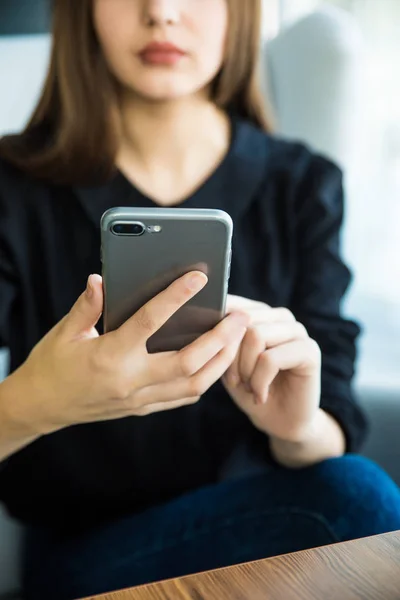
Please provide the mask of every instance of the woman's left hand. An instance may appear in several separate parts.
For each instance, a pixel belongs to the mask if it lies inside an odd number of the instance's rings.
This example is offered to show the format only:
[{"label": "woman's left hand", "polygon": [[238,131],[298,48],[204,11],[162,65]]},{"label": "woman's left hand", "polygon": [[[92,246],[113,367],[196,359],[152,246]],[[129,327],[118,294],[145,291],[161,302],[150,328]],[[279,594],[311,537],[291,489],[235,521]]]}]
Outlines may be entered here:
[{"label": "woman's left hand", "polygon": [[250,317],[251,321],[236,358],[226,373],[223,379],[224,386],[238,407],[245,412],[256,427],[271,436],[289,442],[300,443],[307,440],[318,416],[320,400],[321,353],[317,343],[310,338],[304,326],[298,322],[290,311],[284,308],[272,308],[265,304],[232,295],[228,296],[227,312],[238,311],[247,313]]}]

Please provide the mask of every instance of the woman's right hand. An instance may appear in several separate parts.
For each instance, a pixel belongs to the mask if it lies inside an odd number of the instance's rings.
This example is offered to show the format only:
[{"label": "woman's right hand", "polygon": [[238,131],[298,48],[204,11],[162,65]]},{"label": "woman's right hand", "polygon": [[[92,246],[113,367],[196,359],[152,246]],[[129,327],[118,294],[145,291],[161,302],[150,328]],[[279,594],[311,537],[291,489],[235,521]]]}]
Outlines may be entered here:
[{"label": "woman's right hand", "polygon": [[103,293],[101,276],[93,275],[89,278],[88,287],[65,318],[46,335],[33,350],[27,360],[14,375],[20,380],[24,405],[17,413],[36,434],[47,434],[68,426],[82,423],[115,419],[131,416],[141,416],[194,403],[224,374],[234,360],[247,328],[247,317],[241,313],[231,314],[216,327],[179,352],[148,354],[145,343],[174,313],[206,285],[208,279],[202,272],[186,274],[149,302],[117,330],[100,336],[95,328],[103,309]]}]

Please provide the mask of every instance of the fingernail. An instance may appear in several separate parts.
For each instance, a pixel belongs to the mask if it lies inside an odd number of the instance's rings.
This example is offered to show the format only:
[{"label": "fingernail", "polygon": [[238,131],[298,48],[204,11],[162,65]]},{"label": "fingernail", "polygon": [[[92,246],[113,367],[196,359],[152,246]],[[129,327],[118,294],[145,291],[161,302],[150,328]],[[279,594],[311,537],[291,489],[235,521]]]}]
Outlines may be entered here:
[{"label": "fingernail", "polygon": [[192,274],[188,279],[187,284],[188,288],[192,291],[199,291],[207,284],[208,280],[207,276],[205,274],[201,273],[195,273],[197,274]]},{"label": "fingernail", "polygon": [[93,297],[94,291],[91,280],[91,275],[90,275],[87,282],[86,294],[89,299],[90,299]]}]

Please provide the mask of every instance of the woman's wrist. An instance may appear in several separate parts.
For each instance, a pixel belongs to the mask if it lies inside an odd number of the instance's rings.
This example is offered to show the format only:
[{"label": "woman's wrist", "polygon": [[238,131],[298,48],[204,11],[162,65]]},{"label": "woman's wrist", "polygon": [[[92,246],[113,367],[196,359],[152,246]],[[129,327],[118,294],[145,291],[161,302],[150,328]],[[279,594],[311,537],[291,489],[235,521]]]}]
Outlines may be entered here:
[{"label": "woman's wrist", "polygon": [[337,421],[322,409],[318,409],[315,418],[306,432],[302,440],[296,442],[284,440],[274,437],[270,437],[270,447],[274,457],[283,467],[298,469],[306,467],[330,458],[340,457],[345,453],[346,443],[344,433]]},{"label": "woman's wrist", "polygon": [[37,439],[48,432],[45,425],[41,420],[39,415],[35,414],[35,407],[37,403],[35,400],[36,390],[23,366],[2,381],[0,388],[0,412],[3,422],[7,423],[9,430],[22,437]]},{"label": "woman's wrist", "polygon": [[31,398],[23,379],[20,373],[16,372],[3,381],[0,385],[0,461],[2,461],[31,443],[41,437],[42,433],[39,426],[32,417],[28,408]]}]

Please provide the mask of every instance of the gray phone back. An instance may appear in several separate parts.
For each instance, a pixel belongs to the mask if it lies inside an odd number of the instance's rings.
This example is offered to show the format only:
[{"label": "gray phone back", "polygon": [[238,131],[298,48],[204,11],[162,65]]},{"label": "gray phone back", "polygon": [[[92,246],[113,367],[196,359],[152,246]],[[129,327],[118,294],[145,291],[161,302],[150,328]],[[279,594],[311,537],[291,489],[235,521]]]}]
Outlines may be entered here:
[{"label": "gray phone back", "polygon": [[[232,221],[226,212],[215,210],[164,208],[115,208],[106,212],[101,219],[103,279],[105,295],[104,332],[115,330],[136,312],[142,306],[182,275],[193,270],[200,270],[207,274],[209,281],[205,288],[182,308],[155,334],[148,340],[148,351],[153,352],[179,350],[216,325],[224,316],[230,268]],[[137,223],[145,229],[143,235],[117,235],[114,229],[124,229]]]}]

